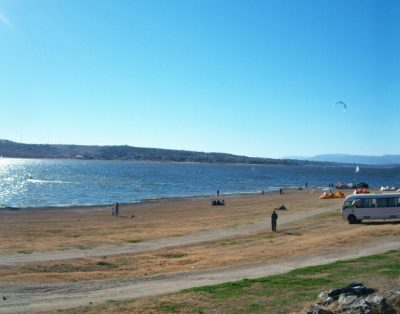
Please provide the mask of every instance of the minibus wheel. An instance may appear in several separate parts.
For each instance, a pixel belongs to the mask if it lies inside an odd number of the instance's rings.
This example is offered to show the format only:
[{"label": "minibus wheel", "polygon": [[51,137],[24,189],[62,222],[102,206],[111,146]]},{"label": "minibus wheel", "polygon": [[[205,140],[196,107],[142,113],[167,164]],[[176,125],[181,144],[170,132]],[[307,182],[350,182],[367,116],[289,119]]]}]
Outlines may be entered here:
[{"label": "minibus wheel", "polygon": [[357,219],[356,219],[355,215],[349,215],[348,218],[348,222],[351,224],[355,224],[357,223]]}]

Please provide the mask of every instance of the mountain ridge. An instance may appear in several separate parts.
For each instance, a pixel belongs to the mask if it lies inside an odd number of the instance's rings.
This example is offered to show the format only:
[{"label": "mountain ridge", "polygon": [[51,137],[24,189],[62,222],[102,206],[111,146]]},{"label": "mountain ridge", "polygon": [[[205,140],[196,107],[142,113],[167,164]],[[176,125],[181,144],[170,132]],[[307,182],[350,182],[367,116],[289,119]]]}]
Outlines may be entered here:
[{"label": "mountain ridge", "polygon": [[113,146],[83,145],[57,144],[29,144],[19,143],[3,139],[0,139],[0,156],[12,158],[35,158],[64,159],[105,160],[123,160],[171,162],[196,162],[219,163],[263,164],[305,165],[322,164],[336,164],[330,163],[314,161],[279,159],[242,156],[224,153],[208,152],[197,152],[193,151],[153,148],[144,148],[125,145]]},{"label": "mountain ridge", "polygon": [[363,155],[341,154],[320,154],[310,157],[298,156],[282,157],[284,158],[300,160],[317,161],[327,162],[348,163],[354,164],[375,165],[395,165],[400,164],[400,155],[396,154],[387,154],[378,156],[376,155]]},{"label": "mountain ridge", "polygon": [[87,145],[65,144],[28,144],[15,142],[4,139],[0,139],[0,156],[14,158],[39,158],[62,159],[82,159],[89,160],[93,159],[104,160],[122,160],[155,161],[196,162],[221,163],[269,164],[285,164],[289,165],[314,164],[349,164],[372,165],[400,165],[400,155],[394,154],[388,154],[379,156],[367,155],[337,154],[321,154],[309,157],[301,156],[291,156],[283,157],[279,159],[259,157],[251,157],[218,152],[204,152],[183,150],[139,147],[124,145]]}]

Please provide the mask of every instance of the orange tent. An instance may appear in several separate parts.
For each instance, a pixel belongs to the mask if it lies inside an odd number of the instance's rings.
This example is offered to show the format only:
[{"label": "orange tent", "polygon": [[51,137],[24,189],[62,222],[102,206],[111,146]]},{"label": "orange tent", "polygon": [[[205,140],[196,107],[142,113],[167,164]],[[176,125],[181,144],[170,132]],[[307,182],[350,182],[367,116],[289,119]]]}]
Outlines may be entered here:
[{"label": "orange tent", "polygon": [[333,193],[329,193],[325,192],[320,196],[320,199],[330,199],[335,198],[335,195]]},{"label": "orange tent", "polygon": [[336,191],[335,196],[335,198],[345,198],[345,197],[344,193],[340,191]]},{"label": "orange tent", "polygon": [[335,194],[330,192],[328,193],[329,192],[324,192],[320,197],[320,199],[330,199],[339,198],[343,198],[345,197],[344,193],[340,192],[341,191],[336,191],[336,193]]}]

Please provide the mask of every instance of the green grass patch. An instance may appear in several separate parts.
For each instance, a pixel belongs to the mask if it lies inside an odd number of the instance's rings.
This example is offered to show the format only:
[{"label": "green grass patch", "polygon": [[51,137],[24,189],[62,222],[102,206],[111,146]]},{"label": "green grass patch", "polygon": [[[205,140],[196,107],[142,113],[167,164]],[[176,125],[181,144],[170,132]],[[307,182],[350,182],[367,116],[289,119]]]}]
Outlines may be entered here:
[{"label": "green grass patch", "polygon": [[161,256],[165,258],[173,258],[171,259],[181,258],[187,256],[187,254],[179,252],[176,252],[172,253],[162,254]]},{"label": "green grass patch", "polygon": [[131,239],[126,242],[131,243],[137,243],[142,242],[142,240],[136,239]]},{"label": "green grass patch", "polygon": [[112,268],[117,268],[118,266],[112,263],[105,261],[98,261],[96,265],[100,266],[104,266]]},{"label": "green grass patch", "polygon": [[170,313],[179,313],[180,309],[183,306],[181,305],[176,303],[170,302],[160,302],[158,306],[158,309],[163,312]]},{"label": "green grass patch", "polygon": [[[374,284],[378,282],[393,285],[400,279],[400,250],[378,255],[374,255],[346,261],[339,261],[329,264],[298,269],[284,274],[254,279],[246,279],[234,282],[227,282],[222,284],[205,286],[184,290],[176,294],[167,295],[160,298],[154,297],[143,300],[148,308],[153,308],[162,313],[289,313],[302,310],[306,305],[315,303],[319,292],[345,286],[351,282],[363,282],[368,286],[375,289]],[[105,303],[91,308],[91,310],[122,312],[129,311],[133,312],[138,310],[135,299],[122,304],[109,304]],[[76,308],[74,312],[79,312],[81,308]],[[177,253],[171,253],[170,257]]]},{"label": "green grass patch", "polygon": [[32,254],[32,251],[28,250],[19,250],[18,253],[23,254]]},{"label": "green grass patch", "polygon": [[252,312],[259,311],[264,309],[264,305],[256,302],[251,302],[250,305],[250,309]]},{"label": "green grass patch", "polygon": [[[250,280],[246,279],[234,282],[229,282],[217,285],[198,287],[182,291],[181,293],[193,295],[206,293],[211,308],[217,304],[223,304],[228,306],[228,312],[236,312],[240,304],[240,312],[261,312],[286,313],[299,308],[306,302],[315,302],[318,292],[346,285],[350,282],[372,280],[378,277],[384,280],[391,280],[400,278],[400,251],[392,251],[381,255],[374,255],[346,261],[340,261],[329,264],[298,269],[285,274]],[[254,297],[258,298],[256,303]]]}]

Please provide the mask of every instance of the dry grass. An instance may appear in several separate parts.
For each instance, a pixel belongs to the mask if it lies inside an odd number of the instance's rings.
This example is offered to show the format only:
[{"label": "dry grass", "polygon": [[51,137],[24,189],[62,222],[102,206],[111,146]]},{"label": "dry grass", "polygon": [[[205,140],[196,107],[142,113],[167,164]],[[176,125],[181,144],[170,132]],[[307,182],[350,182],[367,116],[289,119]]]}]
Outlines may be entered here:
[{"label": "dry grass", "polygon": [[[4,254],[20,252],[28,253],[37,251],[62,250],[73,248],[84,248],[107,244],[122,244],[133,240],[140,241],[194,233],[205,230],[237,226],[267,220],[272,209],[283,203],[289,208],[290,212],[300,212],[322,206],[335,206],[340,207],[342,200],[318,200],[319,190],[311,194],[311,190],[303,191],[292,190],[283,195],[276,193],[269,193],[264,195],[226,196],[219,196],[225,199],[226,206],[210,206],[212,198],[191,198],[155,201],[133,204],[123,204],[120,209],[121,218],[112,217],[110,208],[104,207],[86,208],[56,209],[9,211],[0,212],[0,252]],[[133,214],[135,219],[129,219]]]},{"label": "dry grass", "polygon": [[[316,203],[327,208],[327,212],[305,220],[278,226],[279,233],[271,233],[267,223],[265,231],[222,240],[175,248],[140,253],[98,257],[23,265],[15,267],[0,267],[0,276],[7,281],[22,280],[41,282],[51,282],[136,277],[166,273],[170,273],[254,263],[299,256],[317,255],[322,249],[326,253],[357,245],[383,237],[398,237],[400,233],[400,224],[391,224],[349,225],[340,219],[339,210],[330,209],[333,205],[340,204],[341,200],[321,201],[315,195],[293,192],[286,196],[285,204],[290,210],[281,213],[282,217],[305,210]],[[198,199],[189,202],[177,201],[167,201],[158,205],[154,203],[135,205],[124,210],[146,215],[146,220],[132,222],[126,219],[108,217],[101,211],[93,213],[97,223],[104,222],[104,227],[98,227],[96,231],[82,227],[87,223],[83,217],[89,217],[83,212],[79,221],[83,221],[83,225],[78,224],[76,228],[81,227],[77,232],[84,234],[79,241],[67,244],[85,246],[108,243],[125,243],[129,241],[145,240],[149,238],[193,233],[200,230],[226,227],[232,224],[258,222],[260,218],[264,219],[278,200],[276,195],[260,196],[231,197],[226,207],[210,207],[208,200]],[[69,231],[56,233],[51,245],[46,246],[46,249],[58,247]],[[130,230],[121,231],[125,224],[136,223],[135,234]],[[30,231],[17,228],[22,237]],[[171,219],[179,216],[180,224],[172,223]],[[136,229],[140,229],[142,237],[137,234]],[[105,239],[100,242],[98,233]],[[153,226],[157,223],[161,223],[157,229]],[[115,236],[117,226],[119,237]],[[46,234],[45,227],[40,234]],[[173,226],[165,226],[166,222]],[[110,230],[110,235],[104,229]],[[37,246],[40,241],[36,239]]]}]

